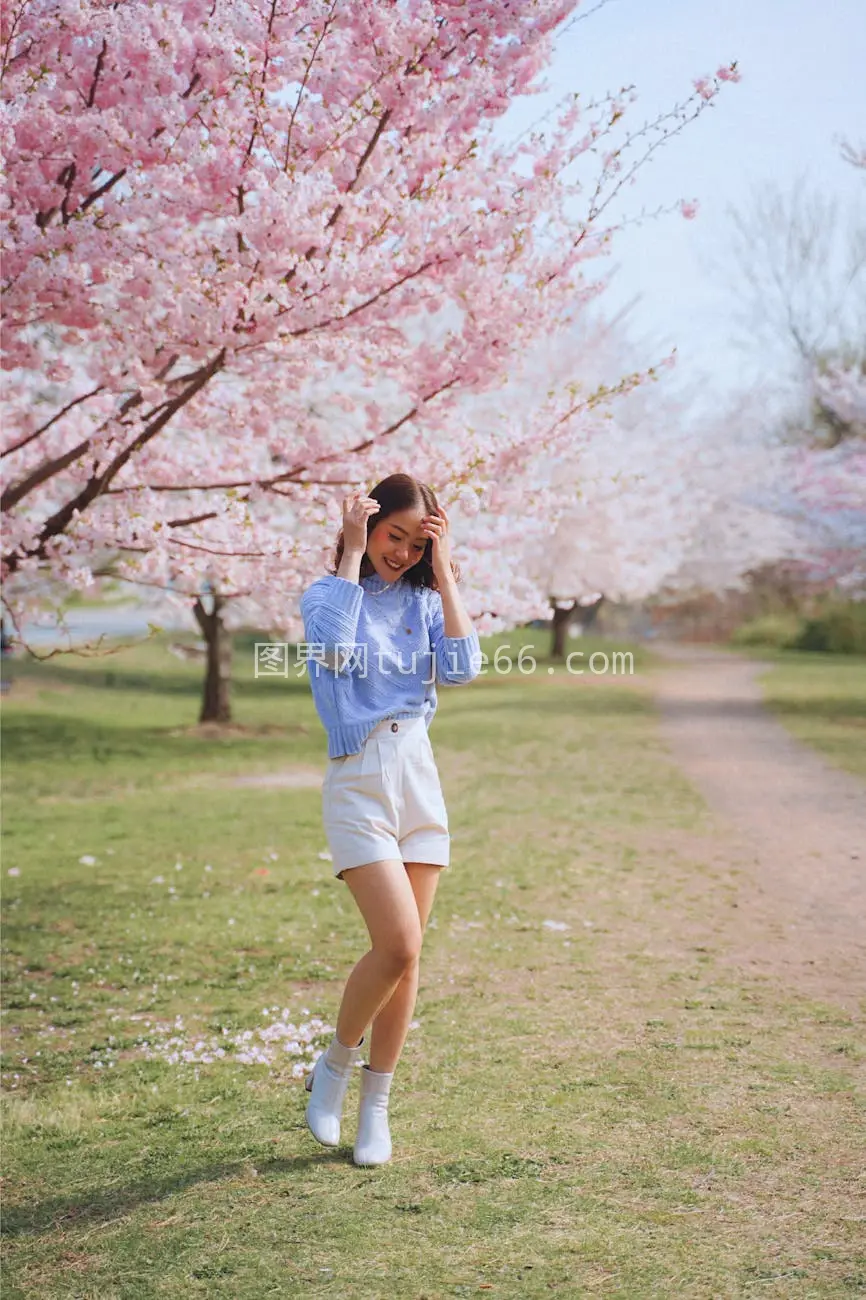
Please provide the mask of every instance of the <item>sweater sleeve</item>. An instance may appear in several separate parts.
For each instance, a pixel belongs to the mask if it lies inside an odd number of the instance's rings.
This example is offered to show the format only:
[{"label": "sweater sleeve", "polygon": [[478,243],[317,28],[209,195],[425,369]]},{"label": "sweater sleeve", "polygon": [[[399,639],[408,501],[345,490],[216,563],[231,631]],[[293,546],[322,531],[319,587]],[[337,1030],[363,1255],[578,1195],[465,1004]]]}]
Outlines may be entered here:
[{"label": "sweater sleeve", "polygon": [[[359,584],[340,577],[327,575],[317,580],[304,592],[300,604],[307,644],[316,647],[315,659],[336,672],[352,670],[351,656],[346,653],[355,643],[359,617],[363,599],[363,591]],[[346,659],[350,660],[348,664],[341,662]]]},{"label": "sweater sleeve", "polygon": [[434,657],[437,684],[466,684],[478,676],[481,666],[481,653],[478,635],[474,628],[469,635],[461,637],[450,637],[445,634],[442,601],[439,593],[430,591],[428,599],[430,644]]}]

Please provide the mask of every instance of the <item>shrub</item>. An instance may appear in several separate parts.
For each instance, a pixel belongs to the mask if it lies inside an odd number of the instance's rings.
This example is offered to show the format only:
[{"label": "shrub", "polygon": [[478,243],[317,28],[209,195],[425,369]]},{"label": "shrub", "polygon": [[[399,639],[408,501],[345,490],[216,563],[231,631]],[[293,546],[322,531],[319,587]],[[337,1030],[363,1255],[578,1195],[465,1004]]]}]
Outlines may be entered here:
[{"label": "shrub", "polygon": [[830,606],[816,616],[805,621],[799,633],[791,642],[791,648],[802,650],[835,653],[866,654],[866,602],[850,602]]},{"label": "shrub", "polygon": [[734,631],[731,637],[732,644],[745,647],[755,646],[759,647],[786,648],[791,646],[802,630],[802,621],[795,615],[780,615],[768,615],[747,621]]}]

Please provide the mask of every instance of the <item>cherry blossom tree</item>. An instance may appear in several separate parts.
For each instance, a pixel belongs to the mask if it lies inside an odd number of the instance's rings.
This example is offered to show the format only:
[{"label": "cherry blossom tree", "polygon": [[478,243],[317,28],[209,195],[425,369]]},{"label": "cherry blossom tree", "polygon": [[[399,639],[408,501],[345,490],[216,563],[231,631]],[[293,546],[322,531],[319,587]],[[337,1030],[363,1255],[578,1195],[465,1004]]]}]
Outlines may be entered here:
[{"label": "cherry blossom tree", "polygon": [[[596,310],[569,329],[537,346],[527,367],[527,379],[513,383],[507,405],[510,420],[524,422],[530,432],[525,442],[535,450],[529,474],[497,476],[490,490],[511,495],[511,507],[486,518],[481,555],[473,553],[472,575],[489,602],[501,603],[507,615],[519,579],[522,595],[520,618],[527,621],[553,614],[555,653],[560,647],[559,629],[574,618],[588,619],[602,594],[613,600],[640,599],[671,567],[672,534],[688,517],[688,502],[680,502],[671,488],[687,444],[683,415],[668,372],[674,359],[645,344],[632,344],[623,319],[607,320]],[[539,424],[539,392],[569,392],[574,403],[586,402],[577,420]],[[487,510],[488,490],[481,492],[481,510]],[[685,499],[689,484],[682,482],[681,495]],[[476,400],[483,411],[490,398]]]},{"label": "cherry blossom tree", "polygon": [[[754,395],[747,395],[714,428],[690,427],[677,450],[678,480],[689,485],[683,516],[690,524],[680,541],[681,560],[664,582],[669,591],[686,595],[742,589],[753,572],[768,564],[794,566],[804,579],[858,595],[866,591],[866,405],[862,369],[815,373],[801,404],[801,438],[792,440],[791,432],[797,421],[789,418],[781,433],[765,424],[765,411],[756,408]],[[832,418],[833,441],[829,444],[815,435],[815,409]]]},{"label": "cherry blossom tree", "polygon": [[[652,369],[656,383],[638,382],[612,402],[595,407],[593,423],[584,418],[548,463],[546,527],[524,532],[519,507],[513,516],[520,521],[516,545],[503,531],[498,538],[500,551],[524,581],[524,619],[544,617],[553,605],[554,653],[562,647],[561,629],[574,617],[598,607],[600,598],[640,605],[662,590],[682,598],[700,592],[719,592],[743,586],[757,565],[807,558],[818,545],[815,527],[806,528],[784,509],[784,495],[794,487],[794,448],[766,434],[746,397],[711,423],[663,366]],[[583,339],[559,340],[565,354],[545,367],[538,361],[538,378],[545,378],[559,366],[569,366],[574,386],[597,384],[634,362],[634,351],[621,331],[611,331],[606,344]],[[495,577],[473,556],[473,579],[495,592]]]},{"label": "cherry blossom tree", "polygon": [[[761,566],[792,566],[806,578],[856,594],[866,590],[866,362],[830,357],[805,342],[812,334],[803,326],[801,368],[795,411],[783,422],[755,402],[755,393],[743,395],[713,420],[697,415],[669,385],[641,385],[604,413],[609,425],[603,437],[574,441],[556,466],[555,480],[571,502],[551,527],[550,535],[526,553],[536,583],[530,600],[539,616],[545,591],[554,607],[554,648],[561,643],[560,628],[585,602],[591,610],[601,593],[616,601],[640,602],[663,590],[676,599],[742,589]],[[604,377],[623,370],[633,349],[620,331],[609,349],[572,347],[574,375]],[[849,309],[856,314],[856,292],[852,292]],[[856,280],[861,262],[852,260]]]},{"label": "cherry blossom tree", "polygon": [[470,437],[480,430],[484,438],[470,473],[456,476],[446,489],[459,556],[465,543],[468,563],[465,599],[481,631],[494,633],[546,615],[557,592],[553,559],[560,549],[556,541],[560,522],[573,514],[576,500],[586,485],[583,463],[596,447],[604,447],[617,430],[616,414],[653,382],[672,358],[651,365],[652,353],[629,355],[620,343],[620,322],[606,319],[601,308],[588,308],[567,327],[535,344],[502,388],[459,400],[460,425]]},{"label": "cherry blossom tree", "polygon": [[[806,540],[810,572],[817,578],[834,581],[841,589],[859,597],[866,595],[866,360],[858,365],[821,367],[813,372],[805,403],[807,412],[803,418],[805,444],[786,448],[784,469],[771,502],[775,510],[793,523]],[[818,426],[816,442],[814,420]]]},{"label": "cherry blossom tree", "polygon": [[866,356],[859,364],[841,365],[837,364],[823,365],[812,371],[810,389],[811,402],[821,429],[827,431],[827,443],[831,448],[843,441],[855,439],[866,442]]},{"label": "cherry blossom tree", "polygon": [[[85,589],[102,569],[193,601],[214,666],[225,660],[217,640],[226,612],[272,626],[288,625],[290,602],[321,560],[321,533],[346,488],[381,477],[412,451],[412,471],[465,495],[478,465],[499,477],[529,462],[527,440],[461,427],[459,395],[501,384],[535,337],[547,335],[599,294],[605,278],[590,269],[613,238],[611,205],[647,158],[704,110],[737,66],[723,67],[668,113],[629,132],[624,124],[631,88],[588,104],[575,94],[540,128],[504,143],[494,128],[513,101],[538,89],[556,32],[576,6],[569,0],[514,7],[478,0],[385,6],[337,1],[186,0],[158,9],[144,0],[18,0],[2,16],[3,138],[9,180],[2,202],[4,245],[4,602],[14,621],[45,596],[45,581]],[[560,429],[587,405],[568,396],[542,419]],[[503,591],[500,612],[519,613],[522,596]]]},{"label": "cherry blossom tree", "polygon": [[[447,418],[452,393],[499,378],[527,341],[593,293],[583,265],[607,247],[604,210],[646,154],[703,109],[732,69],[722,69],[669,115],[615,143],[628,92],[585,106],[575,96],[549,128],[511,145],[499,144],[491,128],[516,97],[532,91],[550,55],[552,35],[574,6],[552,0],[527,8],[484,3],[426,5],[205,3],[195,0],[158,10],[141,0],[120,6],[74,0],[9,5],[3,18],[4,140],[10,179],[4,199],[5,297],[7,574],[33,573],[44,563],[69,580],[86,581],[87,559],[101,546],[171,550],[183,570],[203,515],[243,529],[250,504],[264,494],[302,501],[312,486],[331,486],[361,448],[311,419],[303,391],[312,378],[337,382],[350,372],[372,390],[383,373],[398,385],[408,402],[397,421],[382,423],[374,401],[367,411],[367,443],[383,445],[411,420],[435,433]],[[412,337],[412,319],[452,312],[434,341]],[[576,175],[608,142],[610,149],[594,175]],[[197,498],[208,510],[177,511]]]}]

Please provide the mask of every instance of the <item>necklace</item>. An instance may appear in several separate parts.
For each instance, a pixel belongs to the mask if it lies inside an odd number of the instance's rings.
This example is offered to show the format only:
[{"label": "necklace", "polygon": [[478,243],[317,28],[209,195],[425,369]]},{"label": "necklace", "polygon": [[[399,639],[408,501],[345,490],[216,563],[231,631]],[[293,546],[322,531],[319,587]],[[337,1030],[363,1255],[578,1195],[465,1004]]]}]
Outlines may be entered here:
[{"label": "necklace", "polygon": [[368,595],[377,597],[382,595],[387,591],[397,588],[399,589],[402,582],[402,578],[393,583],[388,583],[377,574],[367,576],[362,582],[366,584],[382,584],[378,586],[372,585],[366,585],[362,588]]},{"label": "necklace", "polygon": [[[372,574],[362,580],[362,588],[366,594],[372,597],[379,597],[389,591],[396,590],[400,598],[396,606],[387,607],[387,612],[383,614],[386,625],[392,633],[397,631],[399,625],[403,622],[407,599],[407,594],[411,592],[411,587],[403,581],[402,577],[393,583],[388,583],[377,574]],[[403,631],[408,635],[412,635],[412,627],[403,625]]]}]

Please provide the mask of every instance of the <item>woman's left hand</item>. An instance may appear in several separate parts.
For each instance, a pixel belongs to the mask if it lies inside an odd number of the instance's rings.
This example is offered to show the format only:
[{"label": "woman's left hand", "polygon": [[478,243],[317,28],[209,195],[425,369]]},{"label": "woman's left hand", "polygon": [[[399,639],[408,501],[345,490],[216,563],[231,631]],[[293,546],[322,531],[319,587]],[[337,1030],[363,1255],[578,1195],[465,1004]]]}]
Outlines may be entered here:
[{"label": "woman's left hand", "polygon": [[432,539],[432,550],[431,561],[434,573],[440,584],[450,581],[452,577],[449,523],[445,510],[440,506],[437,515],[425,515],[421,527],[425,536]]}]

